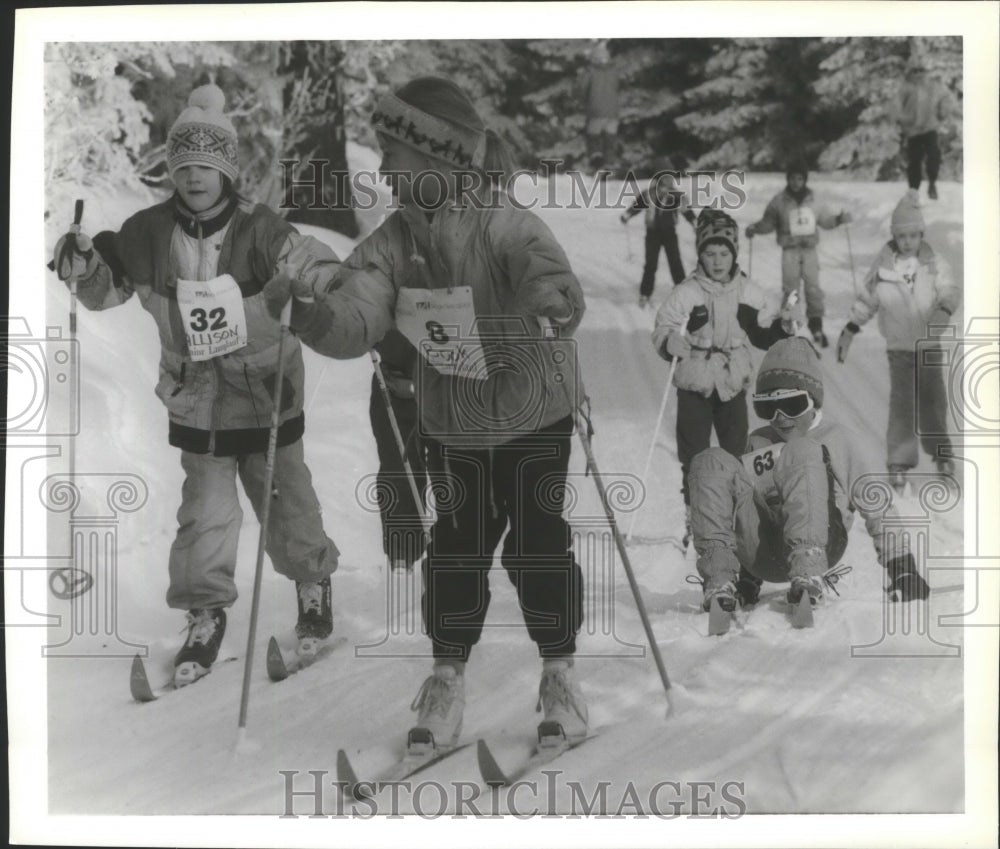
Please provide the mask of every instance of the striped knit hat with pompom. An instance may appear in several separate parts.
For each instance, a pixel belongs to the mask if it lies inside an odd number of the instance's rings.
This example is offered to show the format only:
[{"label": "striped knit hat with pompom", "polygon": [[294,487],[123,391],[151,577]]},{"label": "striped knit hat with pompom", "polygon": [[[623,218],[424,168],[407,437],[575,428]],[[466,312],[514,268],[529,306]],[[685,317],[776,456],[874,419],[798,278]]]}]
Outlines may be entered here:
[{"label": "striped knit hat with pompom", "polygon": [[167,164],[171,176],[181,167],[194,164],[214,168],[235,182],[239,173],[237,138],[235,127],[223,111],[225,106],[225,95],[215,84],[207,84],[194,89],[189,96],[187,108],[183,110],[171,128],[167,139]]},{"label": "striped knit hat with pompom", "polygon": [[739,236],[737,223],[731,216],[720,210],[710,210],[706,209],[698,216],[696,228],[696,248],[699,255],[708,244],[715,243],[725,244],[732,253],[735,260],[737,256]]}]

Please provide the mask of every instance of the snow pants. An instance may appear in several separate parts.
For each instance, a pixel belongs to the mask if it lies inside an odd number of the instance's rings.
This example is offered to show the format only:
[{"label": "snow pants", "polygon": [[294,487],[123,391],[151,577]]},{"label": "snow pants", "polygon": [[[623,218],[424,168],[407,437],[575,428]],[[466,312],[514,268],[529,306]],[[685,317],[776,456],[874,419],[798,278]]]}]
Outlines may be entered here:
[{"label": "snow pants", "polygon": [[841,560],[847,544],[846,526],[834,498],[834,481],[826,447],[806,436],[783,444],[771,470],[773,478],[758,481],[739,459],[718,448],[709,448],[693,459],[689,481],[694,544],[698,555],[697,568],[707,587],[716,587],[736,578],[741,567],[760,580],[786,583],[791,577],[818,575]]},{"label": "snow pants", "polygon": [[816,247],[785,247],[782,252],[782,281],[783,303],[791,291],[798,291],[800,280],[804,288],[807,318],[822,318],[824,314],[824,295],[819,284],[819,267]]},{"label": "snow pants", "polygon": [[425,547],[422,519],[424,506],[423,495],[426,485],[425,465],[417,431],[418,412],[415,399],[398,397],[390,393],[392,408],[421,499],[420,505],[415,503],[410,486],[377,379],[373,375],[369,409],[370,421],[376,444],[379,461],[376,483],[378,491],[384,553],[390,561],[405,560],[409,566],[419,559]]},{"label": "snow pants", "polygon": [[889,420],[887,431],[887,462],[889,466],[900,466],[907,469],[915,467],[919,461],[918,441],[925,451],[936,460],[940,448],[950,449],[951,441],[948,435],[947,417],[948,399],[940,368],[918,367],[916,351],[888,351],[890,382]]},{"label": "snow pants", "polygon": [[583,619],[583,575],[570,550],[570,528],[562,516],[572,428],[571,416],[493,449],[449,447],[428,439],[428,466],[438,513],[424,563],[422,608],[424,624],[431,639],[435,658],[467,659],[471,649],[480,639],[491,597],[488,575],[496,548],[509,525],[500,560],[516,590],[525,626],[543,657],[569,656],[575,652],[575,638]]},{"label": "snow pants", "polygon": [[686,276],[680,254],[676,230],[673,225],[647,228],[645,238],[645,261],[643,273],[640,285],[640,295],[646,297],[652,296],[655,284],[655,275],[657,270],[659,254],[662,248],[666,256],[673,283],[676,285],[683,281]]},{"label": "snow pants", "polygon": [[921,183],[923,167],[926,159],[926,171],[928,182],[933,185],[937,179],[941,162],[941,155],[936,130],[925,133],[908,137],[906,144],[908,186],[913,189],[919,189]]},{"label": "snow pants", "polygon": [[[235,578],[238,540],[243,517],[236,486],[237,475],[259,519],[264,501],[265,453],[223,457],[182,451],[181,463],[186,475],[182,490],[182,502],[177,515],[179,527],[170,552],[167,602],[170,607],[185,610],[231,606],[237,598]],[[276,451],[274,485],[277,492],[271,503],[266,550],[276,571],[290,579],[316,582],[328,577],[338,566],[339,550],[323,531],[320,507],[303,454],[303,443],[301,439]]]},{"label": "snow pants", "polygon": [[721,448],[738,458],[746,447],[748,432],[748,416],[745,392],[741,392],[729,401],[722,401],[716,391],[708,399],[696,392],[678,389],[676,431],[678,454],[682,470],[682,487],[685,503],[688,503],[688,476],[691,463],[695,456],[709,447],[713,425]]}]

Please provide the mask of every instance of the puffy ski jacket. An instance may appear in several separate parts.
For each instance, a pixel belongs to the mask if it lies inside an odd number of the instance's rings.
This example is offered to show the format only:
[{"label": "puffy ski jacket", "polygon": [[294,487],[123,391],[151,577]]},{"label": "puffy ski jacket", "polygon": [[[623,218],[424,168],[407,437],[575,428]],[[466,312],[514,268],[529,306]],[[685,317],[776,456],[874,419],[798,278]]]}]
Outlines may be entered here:
[{"label": "puffy ski jacket", "polygon": [[907,136],[919,135],[936,130],[941,123],[949,117],[951,109],[949,92],[941,82],[925,79],[908,80],[902,88],[899,105],[899,122],[902,132]]},{"label": "puffy ski jacket", "polygon": [[[885,484],[878,449],[860,434],[838,423],[833,422],[818,411],[818,420],[808,432],[808,437],[826,447],[833,478],[833,495],[846,529],[850,529],[855,511],[862,515],[867,532],[871,538],[880,564],[884,566],[888,559],[905,553],[906,547],[898,542],[896,549],[887,549],[883,526],[885,519],[897,516]],[[767,424],[749,435],[747,453],[782,442],[781,437]]]},{"label": "puffy ski jacket", "polygon": [[[832,229],[839,225],[839,216],[823,210],[816,210],[813,192],[807,189],[801,202],[795,199],[786,189],[774,197],[767,206],[761,220],[753,224],[754,234],[764,234],[777,231],[777,243],[783,248],[807,248],[816,246],[819,240],[818,228]],[[795,223],[801,219],[807,221],[811,219],[814,223],[807,235],[793,235],[793,229],[798,229]]]},{"label": "puffy ski jacket", "polygon": [[659,308],[652,337],[655,348],[661,352],[670,334],[684,333],[691,346],[691,356],[678,362],[673,382],[677,388],[696,392],[707,398],[716,390],[722,402],[730,400],[750,385],[753,371],[750,345],[766,349],[775,341],[788,335],[781,327],[780,321],[767,306],[763,291],[737,268],[731,281],[723,283],[710,279],[699,267],[672,290]]},{"label": "puffy ski jacket", "polygon": [[941,309],[948,315],[938,314],[936,323],[943,325],[959,306],[961,291],[954,281],[947,262],[925,242],[921,242],[915,262],[907,263],[900,258],[894,240],[883,246],[865,278],[862,291],[852,307],[850,320],[859,326],[865,325],[878,311],[880,331],[885,338],[888,350],[914,351],[917,341],[928,337],[928,324]]},{"label": "puffy ski jacket", "polygon": [[[136,295],[157,324],[161,349],[159,382],[154,390],[169,411],[169,444],[194,452],[226,456],[266,451],[272,409],[280,327],[267,311],[261,291],[282,261],[291,273],[314,283],[331,279],[338,265],[336,255],[318,240],[298,234],[292,226],[264,206],[237,206],[226,225],[206,237],[191,218],[186,220],[173,199],[133,214],[116,233],[105,230],[94,238],[97,260],[92,274],[78,282],[78,299],[91,311],[116,307]],[[192,361],[177,300],[177,278],[204,280],[229,273],[239,285],[247,326],[247,346],[210,360]],[[304,430],[303,401],[303,366],[300,343],[292,336],[286,341],[278,445],[288,445],[300,438]]]},{"label": "puffy ski jacket", "polygon": [[[362,355],[383,338],[395,320],[397,301],[404,289],[450,290],[456,287],[470,287],[486,378],[482,380],[440,373],[421,356],[418,360],[417,383],[422,433],[446,444],[498,445],[567,417],[578,399],[575,349],[569,336],[581,320],[585,308],[582,290],[553,234],[537,216],[505,201],[487,209],[474,203],[440,208],[431,218],[407,206],[393,213],[353,251],[333,284],[317,291],[314,308],[295,328],[303,342],[324,355],[347,359]],[[565,321],[556,339],[543,337],[540,316]]]}]

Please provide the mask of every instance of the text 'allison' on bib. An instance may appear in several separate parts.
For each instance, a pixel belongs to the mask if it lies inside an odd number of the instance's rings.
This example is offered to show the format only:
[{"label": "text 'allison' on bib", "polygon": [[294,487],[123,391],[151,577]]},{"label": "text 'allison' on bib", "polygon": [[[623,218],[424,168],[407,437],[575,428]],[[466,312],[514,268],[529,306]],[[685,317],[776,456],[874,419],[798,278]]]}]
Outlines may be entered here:
[{"label": "text 'allison' on bib", "polygon": [[247,345],[247,329],[243,298],[238,284],[231,275],[227,274],[205,281],[177,280],[177,299],[184,327],[188,351],[193,361],[205,361],[237,350]]},{"label": "text 'allison' on bib", "polygon": [[404,287],[398,290],[395,316],[397,328],[416,348],[428,363],[441,374],[483,380],[488,376],[481,342],[476,326],[476,317],[471,286],[459,286],[448,289],[423,289]]}]

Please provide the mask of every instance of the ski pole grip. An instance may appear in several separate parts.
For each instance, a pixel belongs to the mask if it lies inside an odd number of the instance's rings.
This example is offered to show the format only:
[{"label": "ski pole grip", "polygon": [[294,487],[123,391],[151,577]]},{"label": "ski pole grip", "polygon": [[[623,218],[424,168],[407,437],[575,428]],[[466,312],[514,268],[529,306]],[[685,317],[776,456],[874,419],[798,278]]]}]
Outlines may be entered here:
[{"label": "ski pole grip", "polygon": [[280,316],[280,323],[283,328],[287,328],[290,327],[292,306],[292,299],[291,296],[282,308]]},{"label": "ski pole grip", "polygon": [[80,199],[75,200],[74,218],[73,227],[78,231],[82,221],[84,206],[84,201]]}]

